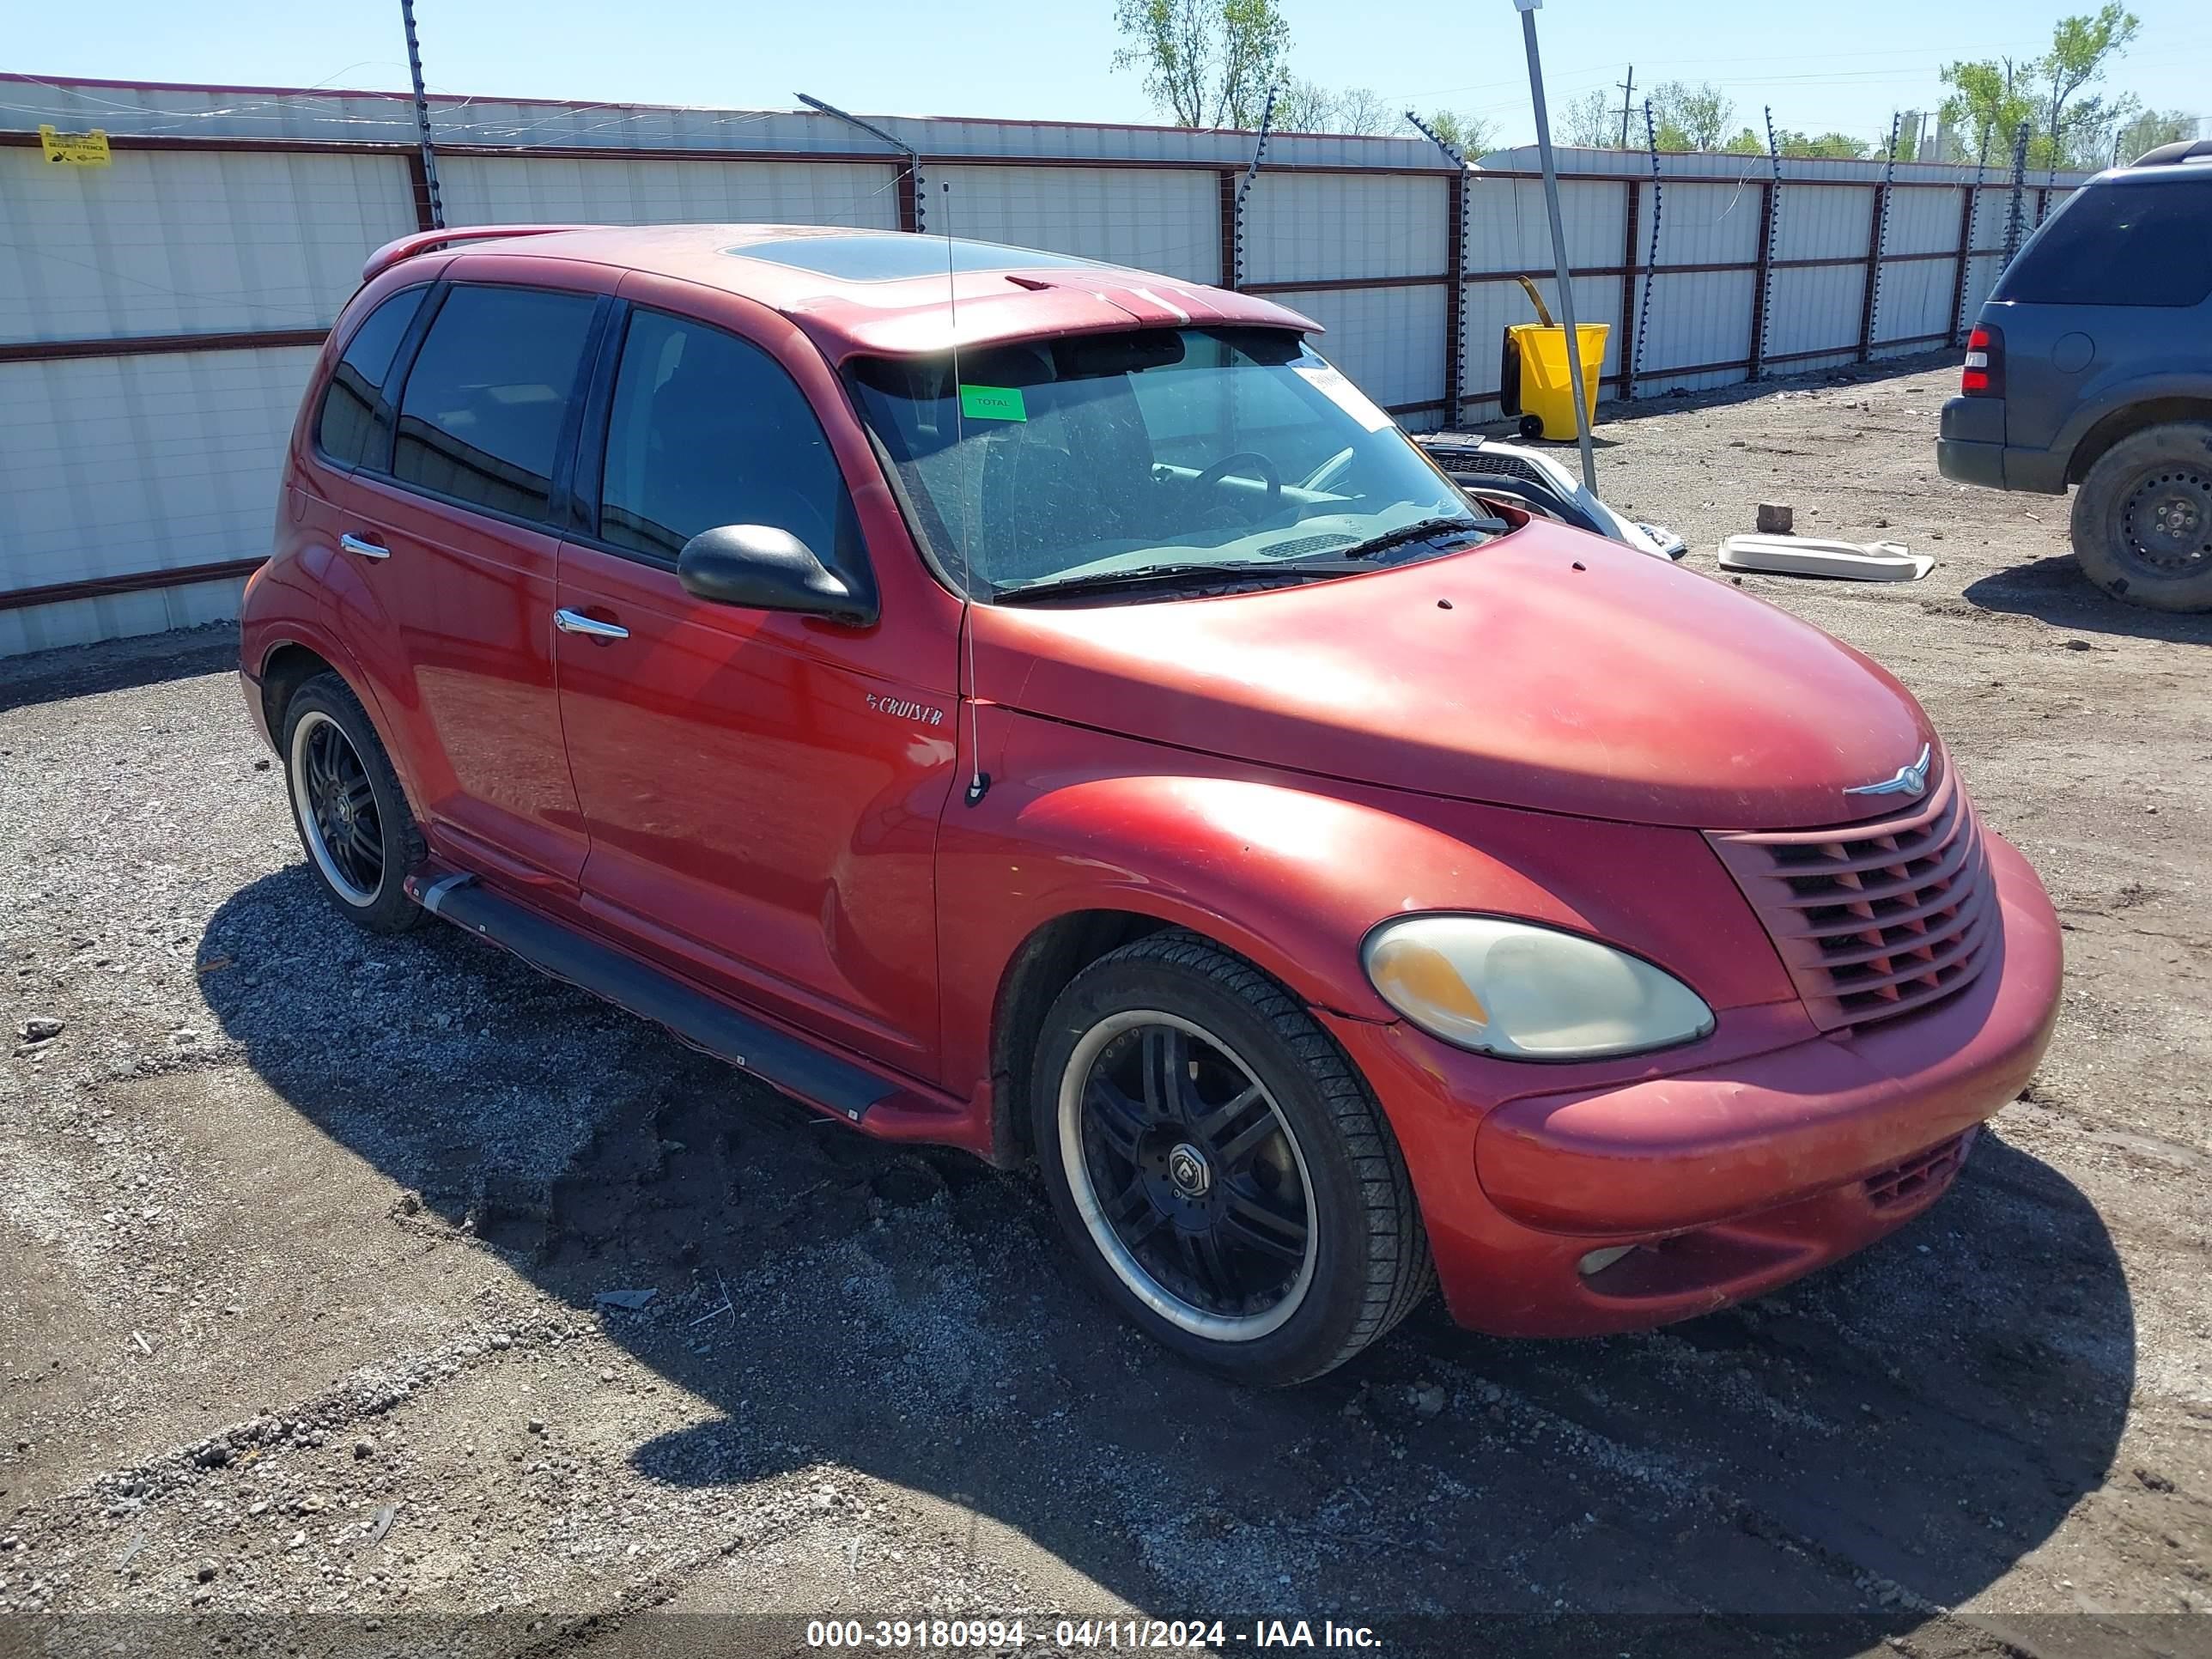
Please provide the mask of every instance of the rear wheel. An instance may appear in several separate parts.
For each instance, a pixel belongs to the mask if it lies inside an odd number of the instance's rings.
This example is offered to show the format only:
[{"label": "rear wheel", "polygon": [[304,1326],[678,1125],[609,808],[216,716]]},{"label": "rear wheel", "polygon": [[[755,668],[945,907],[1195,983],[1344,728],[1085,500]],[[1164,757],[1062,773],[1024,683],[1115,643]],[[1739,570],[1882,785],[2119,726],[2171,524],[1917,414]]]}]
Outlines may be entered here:
[{"label": "rear wheel", "polygon": [[2120,441],[2096,462],[2076,493],[2071,517],[2071,541],[2084,571],[2101,589],[2130,604],[2173,611],[2212,611],[2212,422],[2175,422],[2147,428]]},{"label": "rear wheel", "polygon": [[337,674],[323,673],[302,684],[285,708],[281,747],[296,830],[319,882],[344,915],[370,932],[399,933],[415,925],[422,913],[402,890],[404,876],[424,855],[423,842],[382,745],[354,692]]},{"label": "rear wheel", "polygon": [[1150,1335],[1182,1354],[1244,1382],[1270,1387],[1302,1381],[1331,1369],[1394,1327],[1425,1294],[1431,1278],[1426,1242],[1400,1152],[1382,1114],[1333,1041],[1281,986],[1242,959],[1194,935],[1178,930],[1152,935],[1102,958],[1077,977],[1053,1006],[1038,1052],[1032,1103],[1036,1146],[1050,1198],[1070,1240],[1106,1297]]}]

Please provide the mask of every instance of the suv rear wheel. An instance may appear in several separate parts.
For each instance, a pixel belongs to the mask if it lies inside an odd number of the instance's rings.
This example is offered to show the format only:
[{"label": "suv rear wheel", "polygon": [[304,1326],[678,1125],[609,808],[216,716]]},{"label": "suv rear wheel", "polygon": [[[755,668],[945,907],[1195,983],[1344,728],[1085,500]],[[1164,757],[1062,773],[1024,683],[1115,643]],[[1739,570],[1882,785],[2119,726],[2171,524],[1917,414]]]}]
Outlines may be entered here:
[{"label": "suv rear wheel", "polygon": [[285,708],[281,742],[295,827],[318,880],[343,913],[368,931],[392,934],[413,927],[422,914],[402,890],[404,876],[424,855],[424,843],[385,750],[358,699],[339,675],[326,672],[304,682]]},{"label": "suv rear wheel", "polygon": [[1172,930],[1146,937],[1092,963],[1066,988],[1048,1015],[1032,1078],[1035,1142],[1051,1201],[1071,1242],[1105,1296],[1150,1335],[1181,1354],[1245,1383],[1274,1387],[1305,1380],[1340,1364],[1395,1325],[1425,1295],[1432,1276],[1426,1241],[1402,1158],[1386,1120],[1334,1042],[1281,986],[1248,963],[1191,933]]},{"label": "suv rear wheel", "polygon": [[2084,571],[2100,588],[2130,604],[2173,611],[2212,611],[2212,423],[2191,422],[2153,426],[2121,441],[2094,464],[2075,495],[2071,520],[2071,541]]}]

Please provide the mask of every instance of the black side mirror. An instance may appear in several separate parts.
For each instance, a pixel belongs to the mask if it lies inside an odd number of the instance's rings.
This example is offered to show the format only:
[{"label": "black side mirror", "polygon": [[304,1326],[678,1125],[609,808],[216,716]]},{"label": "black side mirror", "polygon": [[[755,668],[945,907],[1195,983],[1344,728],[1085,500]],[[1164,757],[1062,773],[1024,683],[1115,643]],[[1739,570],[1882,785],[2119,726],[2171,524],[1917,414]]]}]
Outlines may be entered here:
[{"label": "black side mirror", "polygon": [[866,626],[877,621],[878,607],[872,597],[864,600],[829,569],[805,544],[784,529],[760,525],[732,525],[709,529],[690,539],[679,554],[677,573],[684,590],[700,599],[750,608],[813,614],[852,626]]}]

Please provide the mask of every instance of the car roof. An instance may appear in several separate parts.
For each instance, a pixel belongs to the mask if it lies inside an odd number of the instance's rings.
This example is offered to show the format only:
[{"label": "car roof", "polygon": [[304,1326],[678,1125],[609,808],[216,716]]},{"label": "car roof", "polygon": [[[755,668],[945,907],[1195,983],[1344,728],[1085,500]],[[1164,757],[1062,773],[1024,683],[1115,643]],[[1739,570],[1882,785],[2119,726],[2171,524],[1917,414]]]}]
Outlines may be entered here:
[{"label": "car roof", "polygon": [[789,317],[813,337],[834,362],[851,355],[902,355],[943,351],[956,343],[963,347],[1026,337],[1169,326],[1257,326],[1319,333],[1318,323],[1264,298],[1099,261],[980,241],[889,231],[775,224],[680,224],[645,226],[485,228],[404,238],[370,260],[370,274],[444,243],[460,243],[452,276],[465,278],[472,258],[575,262],[649,274],[739,296]]}]

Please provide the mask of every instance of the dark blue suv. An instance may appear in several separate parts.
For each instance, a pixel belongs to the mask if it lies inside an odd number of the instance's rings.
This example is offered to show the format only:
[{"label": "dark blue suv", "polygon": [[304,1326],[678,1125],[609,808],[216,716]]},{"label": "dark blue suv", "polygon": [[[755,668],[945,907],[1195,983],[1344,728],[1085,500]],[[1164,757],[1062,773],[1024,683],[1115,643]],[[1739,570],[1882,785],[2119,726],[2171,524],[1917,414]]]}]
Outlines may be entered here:
[{"label": "dark blue suv", "polygon": [[1971,336],[1960,392],[1943,408],[1937,459],[1945,477],[1988,487],[2059,494],[2076,484],[2070,538],[2082,568],[2099,586],[2127,602],[2170,611],[2212,611],[2212,140],[2163,146],[2133,166],[2101,173],[2070,197],[2027,240],[1983,307]]}]

